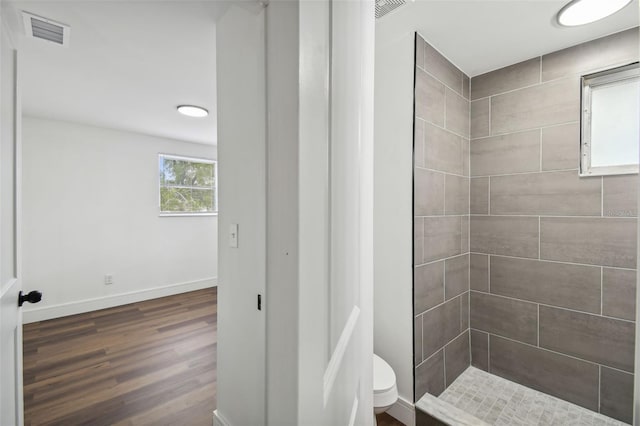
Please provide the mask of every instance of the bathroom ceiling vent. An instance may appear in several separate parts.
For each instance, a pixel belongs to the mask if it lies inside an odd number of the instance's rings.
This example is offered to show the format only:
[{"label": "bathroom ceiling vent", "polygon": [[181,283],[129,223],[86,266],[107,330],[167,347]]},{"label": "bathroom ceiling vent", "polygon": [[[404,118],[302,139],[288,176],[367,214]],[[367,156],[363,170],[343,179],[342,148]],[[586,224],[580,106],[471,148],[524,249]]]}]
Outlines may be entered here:
[{"label": "bathroom ceiling vent", "polygon": [[70,33],[71,28],[67,25],[23,11],[22,13],[27,37],[40,39],[62,46],[66,47],[69,45]]},{"label": "bathroom ceiling vent", "polygon": [[375,7],[375,14],[376,20],[384,16],[399,7],[405,4],[407,0],[376,0]]}]

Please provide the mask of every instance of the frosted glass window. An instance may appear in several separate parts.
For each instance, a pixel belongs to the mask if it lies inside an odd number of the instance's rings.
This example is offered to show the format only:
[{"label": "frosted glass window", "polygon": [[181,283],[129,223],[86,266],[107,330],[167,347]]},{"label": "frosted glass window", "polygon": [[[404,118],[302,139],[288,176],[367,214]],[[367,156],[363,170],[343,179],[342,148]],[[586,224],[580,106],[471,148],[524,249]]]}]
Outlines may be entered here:
[{"label": "frosted glass window", "polygon": [[583,102],[581,156],[581,174],[590,176],[597,175],[622,174],[638,173],[638,167],[640,132],[640,76],[637,63],[627,66],[583,77]]}]

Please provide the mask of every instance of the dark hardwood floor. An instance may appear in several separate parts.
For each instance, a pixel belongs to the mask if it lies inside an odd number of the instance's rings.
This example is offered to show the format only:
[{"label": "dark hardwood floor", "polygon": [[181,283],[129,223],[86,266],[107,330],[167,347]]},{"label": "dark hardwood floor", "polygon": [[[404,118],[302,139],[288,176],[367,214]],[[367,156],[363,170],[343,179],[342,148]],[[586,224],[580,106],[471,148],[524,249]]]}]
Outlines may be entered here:
[{"label": "dark hardwood floor", "polygon": [[377,424],[379,426],[404,426],[404,424],[386,413],[381,413],[376,416]]},{"label": "dark hardwood floor", "polygon": [[211,426],[216,400],[217,291],[213,288],[103,310],[25,325],[24,330],[24,384],[25,426],[43,425],[160,425]]}]

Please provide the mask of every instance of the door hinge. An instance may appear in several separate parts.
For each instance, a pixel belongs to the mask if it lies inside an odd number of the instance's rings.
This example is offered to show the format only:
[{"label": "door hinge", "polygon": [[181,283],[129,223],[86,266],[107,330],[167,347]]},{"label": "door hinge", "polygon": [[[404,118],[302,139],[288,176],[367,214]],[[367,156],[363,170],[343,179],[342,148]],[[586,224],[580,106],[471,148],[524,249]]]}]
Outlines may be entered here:
[{"label": "door hinge", "polygon": [[258,294],[257,297],[257,309],[261,311],[262,309],[262,298],[261,294]]}]

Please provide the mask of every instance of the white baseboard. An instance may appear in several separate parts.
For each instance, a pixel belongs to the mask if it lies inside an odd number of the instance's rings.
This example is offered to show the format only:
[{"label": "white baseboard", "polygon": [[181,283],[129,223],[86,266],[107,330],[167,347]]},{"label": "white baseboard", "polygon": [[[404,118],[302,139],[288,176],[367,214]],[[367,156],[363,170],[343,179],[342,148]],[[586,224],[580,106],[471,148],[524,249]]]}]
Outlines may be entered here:
[{"label": "white baseboard", "polygon": [[40,307],[36,307],[23,311],[23,322],[24,324],[93,311],[158,298],[217,286],[217,277],[200,280],[174,284],[157,288],[147,289],[96,298],[81,300],[52,306]]},{"label": "white baseboard", "polygon": [[221,415],[217,409],[213,411],[213,426],[230,426],[230,423],[226,421],[222,415]]},{"label": "white baseboard", "polygon": [[397,402],[392,406],[391,406],[387,412],[388,414],[407,426],[415,426],[415,405],[400,397]]}]

